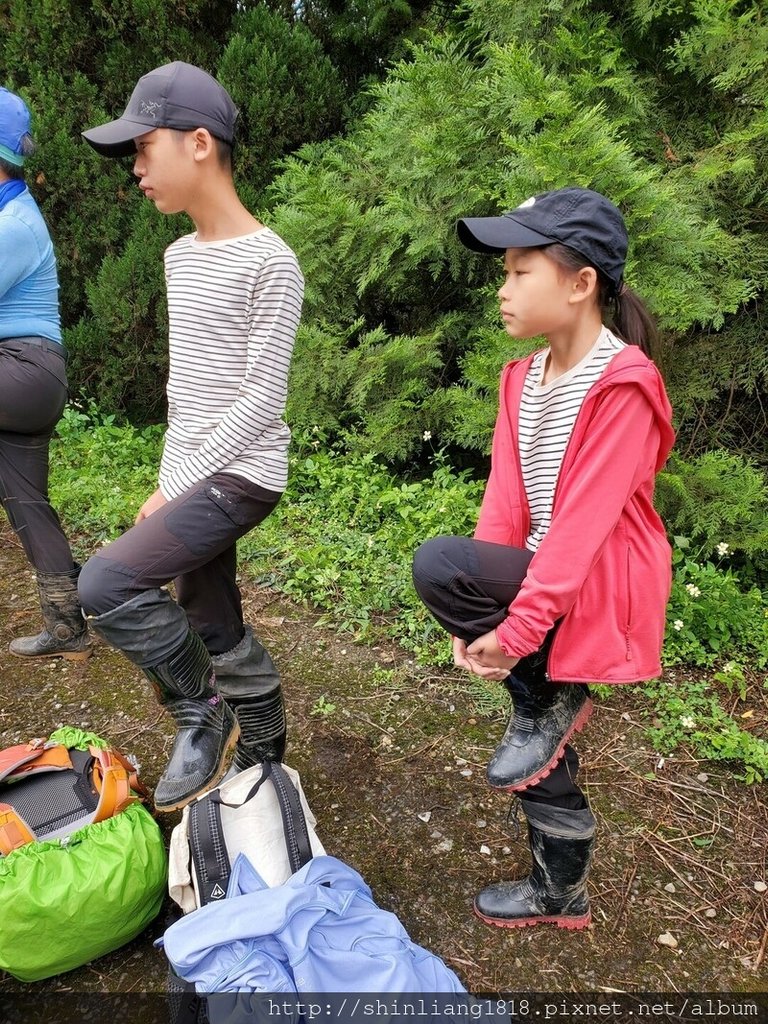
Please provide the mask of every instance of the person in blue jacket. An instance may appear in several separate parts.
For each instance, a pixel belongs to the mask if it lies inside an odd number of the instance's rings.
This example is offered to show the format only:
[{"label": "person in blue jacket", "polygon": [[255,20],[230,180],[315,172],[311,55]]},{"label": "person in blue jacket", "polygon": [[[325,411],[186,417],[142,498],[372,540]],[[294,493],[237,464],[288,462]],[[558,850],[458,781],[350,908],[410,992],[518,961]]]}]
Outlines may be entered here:
[{"label": "person in blue jacket", "polygon": [[9,652],[24,658],[54,657],[81,660],[90,655],[85,626],[77,595],[77,568],[57,515],[48,498],[49,441],[67,401],[68,391],[60,322],[56,260],[46,224],[24,181],[24,159],[35,149],[30,133],[30,113],[22,98],[0,86],[0,501],[36,573],[44,626],[38,635],[13,639]]}]

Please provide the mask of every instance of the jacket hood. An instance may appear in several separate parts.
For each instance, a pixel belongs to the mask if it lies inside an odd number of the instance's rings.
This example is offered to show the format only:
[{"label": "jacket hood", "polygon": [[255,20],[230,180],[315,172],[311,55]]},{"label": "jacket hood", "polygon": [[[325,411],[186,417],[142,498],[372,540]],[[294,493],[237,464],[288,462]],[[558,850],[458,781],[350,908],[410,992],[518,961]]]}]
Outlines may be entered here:
[{"label": "jacket hood", "polygon": [[[606,389],[622,385],[633,384],[641,388],[654,411],[660,435],[656,473],[665,465],[674,444],[675,434],[672,424],[672,410],[660,372],[654,362],[636,345],[626,344],[624,348],[616,354],[585,397],[585,403],[596,400]],[[507,364],[507,371],[518,367],[526,374],[536,352]]]},{"label": "jacket hood", "polygon": [[613,358],[604,372],[594,386],[588,397],[597,397],[609,388],[626,384],[632,384],[641,388],[654,411],[660,434],[659,450],[656,467],[657,473],[667,461],[675,440],[675,434],[672,424],[672,408],[668,398],[660,372],[654,362],[636,345],[628,345]]}]

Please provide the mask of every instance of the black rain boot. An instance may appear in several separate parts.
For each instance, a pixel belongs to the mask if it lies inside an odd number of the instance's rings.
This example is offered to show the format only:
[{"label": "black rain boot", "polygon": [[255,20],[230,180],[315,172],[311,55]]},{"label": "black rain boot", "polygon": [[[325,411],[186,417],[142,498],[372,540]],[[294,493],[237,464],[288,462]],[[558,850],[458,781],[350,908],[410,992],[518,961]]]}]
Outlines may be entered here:
[{"label": "black rain boot", "polygon": [[531,873],[522,880],[492,884],[475,897],[474,912],[486,923],[501,927],[520,927],[550,922],[561,928],[577,930],[587,927],[592,921],[586,885],[595,843],[595,820],[589,807],[577,810],[521,799],[522,806],[527,819],[532,861]]},{"label": "black rain boot", "polygon": [[168,764],[157,784],[154,795],[155,808],[160,811],[173,811],[181,808],[193,799],[216,785],[225,773],[226,755],[238,738],[239,729],[234,714],[217,691],[215,677],[209,654],[199,636],[190,629],[180,648],[162,664],[145,668],[144,672],[151,681],[159,701],[170,713],[178,727]]},{"label": "black rain boot", "polygon": [[211,657],[216,675],[218,690],[235,713],[240,729],[240,737],[236,747],[233,768],[239,772],[264,761],[282,761],[286,743],[286,718],[279,674],[269,654],[254,636],[252,628],[246,624],[244,638],[230,651]]},{"label": "black rain boot", "polygon": [[143,592],[117,608],[89,620],[95,631],[140,667],[151,682],[159,701],[171,714],[178,727],[168,764],[155,789],[154,802],[157,811],[170,812],[181,808],[218,783],[226,770],[226,755],[236,742],[239,730],[234,714],[218,692],[210,656],[201,639],[189,626],[185,613],[164,590],[155,589]]},{"label": "black rain boot", "polygon": [[12,655],[23,658],[51,658],[56,657],[79,661],[87,659],[93,651],[88,643],[87,627],[78,598],[77,587],[80,565],[66,573],[37,573],[37,581],[44,628],[38,635],[15,638],[9,645],[9,651]]},{"label": "black rain boot", "polygon": [[549,774],[563,755],[565,745],[573,734],[583,728],[592,712],[593,707],[588,688],[580,684],[559,684],[548,682],[524,682],[512,673],[504,683],[512,697],[513,712],[503,737],[487,767],[487,780],[492,787],[509,791],[522,791],[539,782]]}]

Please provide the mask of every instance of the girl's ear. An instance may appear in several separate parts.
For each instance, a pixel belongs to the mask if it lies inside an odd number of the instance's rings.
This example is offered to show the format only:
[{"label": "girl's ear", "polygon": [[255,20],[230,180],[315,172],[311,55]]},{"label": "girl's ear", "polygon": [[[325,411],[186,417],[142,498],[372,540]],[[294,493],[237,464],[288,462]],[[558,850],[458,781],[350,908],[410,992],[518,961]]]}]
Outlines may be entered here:
[{"label": "girl's ear", "polygon": [[572,274],[572,291],[568,301],[571,303],[582,303],[597,295],[598,285],[597,271],[592,267],[587,266]]}]

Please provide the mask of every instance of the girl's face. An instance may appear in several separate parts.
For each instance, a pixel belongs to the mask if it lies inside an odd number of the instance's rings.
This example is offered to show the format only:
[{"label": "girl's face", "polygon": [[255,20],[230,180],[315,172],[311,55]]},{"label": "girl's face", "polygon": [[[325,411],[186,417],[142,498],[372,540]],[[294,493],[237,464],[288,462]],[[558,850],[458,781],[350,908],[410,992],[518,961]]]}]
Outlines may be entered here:
[{"label": "girl's face", "polygon": [[572,326],[583,301],[582,271],[572,274],[562,269],[540,249],[511,248],[506,250],[504,263],[505,280],[498,292],[501,313],[507,333],[513,338],[526,339],[541,335],[548,337]]}]

